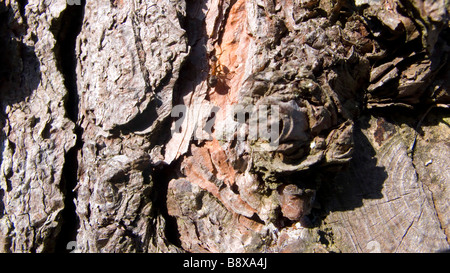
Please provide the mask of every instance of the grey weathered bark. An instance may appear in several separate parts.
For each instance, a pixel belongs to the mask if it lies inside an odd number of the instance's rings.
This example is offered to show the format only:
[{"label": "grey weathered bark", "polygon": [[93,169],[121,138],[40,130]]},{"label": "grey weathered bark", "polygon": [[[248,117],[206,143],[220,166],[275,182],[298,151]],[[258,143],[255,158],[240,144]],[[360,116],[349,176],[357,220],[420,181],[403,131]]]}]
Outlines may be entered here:
[{"label": "grey weathered bark", "polygon": [[[450,208],[448,195],[449,182],[450,128],[447,108],[450,104],[449,67],[449,4],[443,0],[377,0],[291,0],[269,1],[243,0],[81,1],[81,5],[70,5],[64,0],[38,1],[1,1],[0,6],[0,90],[1,116],[0,252],[40,252],[65,251],[67,245],[79,252],[429,252],[449,249]],[[279,109],[279,116],[272,125],[280,135],[276,146],[270,146],[267,138],[257,136],[252,125],[256,107],[266,105]],[[247,115],[235,116],[231,104],[248,110]],[[231,131],[233,138],[222,137]]]}]

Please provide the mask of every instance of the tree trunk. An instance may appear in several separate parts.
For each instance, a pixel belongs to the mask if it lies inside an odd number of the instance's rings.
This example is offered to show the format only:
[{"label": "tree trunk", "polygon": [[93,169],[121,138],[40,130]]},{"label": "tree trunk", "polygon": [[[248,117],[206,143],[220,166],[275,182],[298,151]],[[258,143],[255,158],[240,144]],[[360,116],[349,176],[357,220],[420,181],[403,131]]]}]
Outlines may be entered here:
[{"label": "tree trunk", "polygon": [[208,0],[26,1],[0,0],[0,101],[1,105],[0,240],[0,252],[46,252],[61,251],[92,252],[433,252],[448,249],[450,242],[450,129],[449,4],[443,0],[353,0]]}]

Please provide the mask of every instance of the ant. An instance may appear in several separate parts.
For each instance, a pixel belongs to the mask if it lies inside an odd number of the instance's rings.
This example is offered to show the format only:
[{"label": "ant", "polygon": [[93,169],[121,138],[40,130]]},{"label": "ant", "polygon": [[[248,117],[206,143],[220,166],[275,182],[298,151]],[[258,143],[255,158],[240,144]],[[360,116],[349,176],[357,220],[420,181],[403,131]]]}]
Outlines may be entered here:
[{"label": "ant", "polygon": [[213,88],[217,85],[219,79],[218,78],[222,70],[221,65],[218,60],[218,59],[214,54],[211,58],[210,56],[210,65],[211,71],[210,69],[210,74],[208,77],[208,85]]},{"label": "ant", "polygon": [[209,63],[210,68],[210,72],[207,81],[209,87],[212,88],[216,88],[216,86],[220,83],[224,85],[226,84],[222,81],[226,78],[226,75],[228,71],[228,69],[220,63],[219,58],[223,53],[223,51],[220,52],[217,56],[214,54],[215,50],[210,53],[210,59],[209,57],[210,65]]}]

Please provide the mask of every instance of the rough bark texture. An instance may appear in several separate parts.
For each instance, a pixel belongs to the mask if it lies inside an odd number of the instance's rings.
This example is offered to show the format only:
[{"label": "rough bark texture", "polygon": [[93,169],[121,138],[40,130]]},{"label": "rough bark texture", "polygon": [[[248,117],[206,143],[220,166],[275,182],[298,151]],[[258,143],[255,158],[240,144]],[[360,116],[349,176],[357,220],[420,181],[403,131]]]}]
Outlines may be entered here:
[{"label": "rough bark texture", "polygon": [[[450,130],[449,3],[444,0],[353,0],[153,0],[81,1],[80,5],[70,5],[64,0],[0,1],[0,127],[0,252],[39,252],[66,251],[68,243],[77,252],[430,252],[448,249],[450,242]],[[257,108],[266,105],[279,108],[279,115],[270,114],[271,128],[280,134],[274,147],[251,126]],[[231,106],[246,108],[247,115],[237,116]]]}]

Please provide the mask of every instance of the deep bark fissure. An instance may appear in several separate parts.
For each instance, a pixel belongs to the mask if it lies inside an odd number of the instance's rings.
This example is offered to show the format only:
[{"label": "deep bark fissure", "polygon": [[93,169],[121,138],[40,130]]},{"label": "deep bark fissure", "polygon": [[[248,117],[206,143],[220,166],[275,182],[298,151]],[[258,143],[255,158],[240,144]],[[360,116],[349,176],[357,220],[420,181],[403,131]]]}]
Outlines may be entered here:
[{"label": "deep bark fissure", "polygon": [[64,78],[64,84],[67,90],[67,96],[65,99],[66,116],[76,124],[78,117],[78,92],[76,74],[77,57],[76,56],[76,39],[81,30],[84,14],[85,0],[83,0],[80,5],[68,5],[58,18],[53,21],[52,24],[51,30],[56,39],[55,54],[58,68],[63,76]]},{"label": "deep bark fissure", "polygon": [[[181,235],[178,229],[178,225],[176,217],[169,215],[167,205],[167,198],[169,182],[176,177],[176,170],[179,169],[179,160],[176,160],[169,165],[159,165],[153,170],[152,179],[157,182],[153,185],[152,198],[155,205],[155,214],[159,214],[165,219],[165,224],[164,233],[168,242],[178,248],[182,248],[180,237]],[[186,58],[179,71],[179,76],[174,85],[172,100],[172,105],[176,105],[180,103],[179,99],[182,95],[185,82],[193,80],[197,82],[201,81],[202,76],[196,73],[192,78],[192,72],[193,48],[198,47],[203,48],[203,37],[206,33],[204,21],[200,22],[194,18],[190,16],[189,11],[194,10],[193,5],[201,5],[205,3],[192,3],[187,1],[186,6],[187,14],[183,17],[179,12],[177,15],[181,28],[185,30],[188,44],[191,48]],[[170,138],[170,133],[169,131],[171,119],[169,118],[162,122],[157,130],[161,130],[162,134],[154,134],[151,138],[153,145],[162,144]],[[163,80],[158,88],[155,92],[157,94],[167,83],[174,74],[170,73]],[[207,60],[196,60],[200,65]],[[193,26],[201,26],[200,33],[197,28],[193,28]],[[167,125],[165,130],[163,124]],[[206,51],[204,55],[206,59]]]},{"label": "deep bark fissure", "polygon": [[[225,28],[227,23],[230,12],[233,6],[237,1],[238,0],[231,0],[229,6],[227,7],[223,16],[222,24],[220,26],[218,30],[217,36],[217,44],[219,44],[219,46],[222,42],[223,36],[225,32]],[[222,4],[221,9],[223,9],[223,1]],[[220,11],[223,12],[223,10]]]},{"label": "deep bark fissure", "polygon": [[153,172],[153,179],[158,182],[155,183],[152,195],[152,198],[155,204],[156,209],[156,213],[160,213],[165,220],[165,229],[164,231],[167,241],[177,247],[181,248],[180,234],[178,230],[178,226],[176,218],[168,214],[167,201],[168,186],[170,181],[175,177],[175,172],[177,160],[170,165],[161,166]]},{"label": "deep bark fissure", "polygon": [[19,8],[20,14],[25,21],[27,19],[25,15],[25,8],[28,3],[28,0],[18,0]]},{"label": "deep bark fissure", "polygon": [[76,196],[74,190],[78,182],[78,158],[77,160],[78,151],[83,147],[82,138],[82,128],[77,125],[78,113],[78,105],[79,99],[78,94],[76,68],[77,64],[76,51],[76,39],[81,30],[84,14],[85,1],[83,0],[80,5],[68,5],[59,18],[52,22],[52,31],[56,39],[55,52],[58,68],[63,76],[67,94],[65,101],[66,116],[75,124],[75,132],[77,139],[75,146],[66,152],[61,185],[62,190],[65,196],[64,203],[64,208],[61,215],[62,221],[59,234],[56,241],[55,251],[65,251],[68,243],[76,240],[78,222],[74,200]]}]

